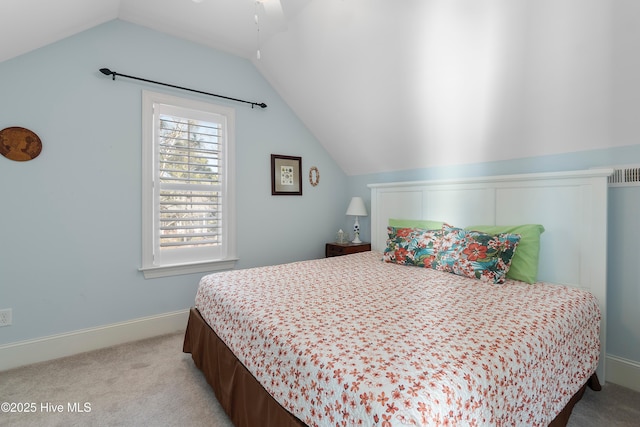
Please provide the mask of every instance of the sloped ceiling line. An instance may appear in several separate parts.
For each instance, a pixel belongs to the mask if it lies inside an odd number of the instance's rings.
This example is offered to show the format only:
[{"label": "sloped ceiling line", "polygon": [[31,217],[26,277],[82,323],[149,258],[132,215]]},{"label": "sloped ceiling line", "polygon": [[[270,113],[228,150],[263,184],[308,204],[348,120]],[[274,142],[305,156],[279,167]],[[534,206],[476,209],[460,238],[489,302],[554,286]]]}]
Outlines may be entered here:
[{"label": "sloped ceiling line", "polygon": [[110,20],[119,19],[245,58],[251,61],[348,175],[362,174],[514,159],[604,148],[626,143],[610,139],[611,52],[615,50],[610,17],[616,10],[611,2],[590,2],[586,8],[583,0],[544,1],[528,0],[517,2],[487,0],[264,0],[260,30],[261,60],[256,59],[255,0],[123,0],[3,0],[0,15],[0,41],[1,62]]}]

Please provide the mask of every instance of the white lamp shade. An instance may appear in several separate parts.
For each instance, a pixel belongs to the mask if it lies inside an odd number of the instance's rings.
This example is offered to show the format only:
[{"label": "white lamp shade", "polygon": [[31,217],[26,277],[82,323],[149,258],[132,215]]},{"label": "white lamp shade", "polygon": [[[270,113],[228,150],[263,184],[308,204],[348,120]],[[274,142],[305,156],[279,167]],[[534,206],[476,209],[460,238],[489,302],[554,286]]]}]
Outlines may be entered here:
[{"label": "white lamp shade", "polygon": [[346,215],[353,216],[368,216],[364,200],[360,197],[352,197],[346,213]]}]

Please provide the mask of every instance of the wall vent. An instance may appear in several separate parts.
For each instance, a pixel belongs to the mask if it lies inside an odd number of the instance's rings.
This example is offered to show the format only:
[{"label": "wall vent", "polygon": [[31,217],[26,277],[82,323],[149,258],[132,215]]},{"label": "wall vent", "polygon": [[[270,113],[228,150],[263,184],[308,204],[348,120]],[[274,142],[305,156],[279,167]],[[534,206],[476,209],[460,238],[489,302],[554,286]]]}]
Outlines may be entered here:
[{"label": "wall vent", "polygon": [[627,165],[625,166],[617,166],[613,167],[614,171],[612,175],[608,179],[608,184],[610,187],[631,186],[640,186],[640,165]]}]

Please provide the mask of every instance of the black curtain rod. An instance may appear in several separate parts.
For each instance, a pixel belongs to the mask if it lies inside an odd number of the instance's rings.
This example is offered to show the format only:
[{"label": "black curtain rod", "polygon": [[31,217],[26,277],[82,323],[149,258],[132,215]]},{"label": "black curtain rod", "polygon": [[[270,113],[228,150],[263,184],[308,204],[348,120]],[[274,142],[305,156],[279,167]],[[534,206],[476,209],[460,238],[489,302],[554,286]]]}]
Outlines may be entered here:
[{"label": "black curtain rod", "polygon": [[111,75],[113,80],[115,81],[115,77],[118,76],[146,82],[165,86],[212,96],[243,103],[251,104],[251,107],[258,106],[265,109],[268,105],[263,102],[261,103],[248,101],[239,99],[216,94],[206,92],[192,89],[170,84],[155,81],[133,76],[118,73],[107,68],[102,68],[98,71],[105,75]]}]

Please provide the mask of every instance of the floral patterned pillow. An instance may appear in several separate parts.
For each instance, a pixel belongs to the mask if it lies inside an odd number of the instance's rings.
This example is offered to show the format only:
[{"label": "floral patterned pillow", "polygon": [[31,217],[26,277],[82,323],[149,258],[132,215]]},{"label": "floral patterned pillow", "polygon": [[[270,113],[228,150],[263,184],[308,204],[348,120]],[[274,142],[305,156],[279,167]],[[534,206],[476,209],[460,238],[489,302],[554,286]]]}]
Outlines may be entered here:
[{"label": "floral patterned pillow", "polygon": [[442,236],[435,250],[437,254],[432,265],[434,269],[498,284],[504,283],[513,257],[520,240],[520,235],[504,233],[495,235],[462,229],[445,224],[442,229]]},{"label": "floral patterned pillow", "polygon": [[427,230],[419,228],[406,228],[389,226],[387,229],[388,234],[387,245],[383,255],[383,261],[405,265],[410,265],[431,268],[435,257],[434,249],[443,232],[441,229],[435,230]]}]

